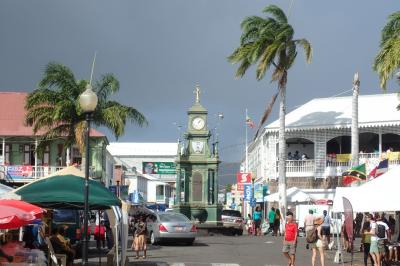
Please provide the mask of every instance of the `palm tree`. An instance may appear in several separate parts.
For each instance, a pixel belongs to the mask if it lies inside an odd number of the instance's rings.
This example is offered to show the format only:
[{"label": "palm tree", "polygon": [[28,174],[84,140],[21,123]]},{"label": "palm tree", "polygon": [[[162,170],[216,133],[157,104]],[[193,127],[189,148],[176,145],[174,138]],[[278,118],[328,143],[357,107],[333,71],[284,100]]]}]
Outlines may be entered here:
[{"label": "palm tree", "polygon": [[[58,63],[49,63],[45,69],[43,78],[39,83],[38,88],[28,95],[25,106],[27,113],[25,119],[26,124],[33,127],[34,134],[40,135],[40,139],[38,151],[42,152],[44,148],[52,140],[59,137],[65,138],[65,147],[70,147],[75,144],[79,147],[81,154],[84,154],[84,132],[86,127],[85,116],[80,107],[79,102],[79,96],[84,90],[89,81],[83,80],[76,80],[72,71],[67,67]],[[117,138],[123,135],[125,130],[125,124],[129,121],[140,126],[147,124],[145,117],[138,111],[135,108],[123,105],[116,101],[110,100],[110,96],[118,92],[119,88],[119,81],[111,74],[106,74],[94,83],[93,87],[98,97],[98,104],[96,109],[93,114],[92,119],[94,125],[106,127],[112,131]]]},{"label": "palm tree", "polygon": [[386,89],[386,84],[389,79],[393,77],[393,76],[400,66],[400,10],[390,15],[387,23],[383,29],[381,35],[380,50],[374,60],[373,69],[378,73],[380,80],[380,84],[381,88]]},{"label": "palm tree", "polygon": [[294,39],[294,28],[289,24],[285,13],[278,7],[274,5],[269,5],[263,11],[267,16],[266,18],[255,16],[245,18],[241,23],[242,33],[240,41],[240,45],[227,59],[232,63],[241,63],[236,72],[236,77],[241,78],[252,64],[257,64],[256,73],[256,79],[261,80],[265,75],[267,71],[272,65],[273,69],[271,81],[277,82],[278,88],[278,92],[273,96],[264,113],[258,127],[256,138],[262,126],[267,119],[271,111],[276,98],[280,93],[279,130],[279,163],[278,167],[279,175],[279,190],[281,197],[281,206],[286,210],[286,158],[285,127],[285,102],[287,78],[288,70],[292,67],[297,55],[297,48],[300,47],[304,50],[307,63],[310,63],[312,58],[312,51],[311,44],[305,39]]}]

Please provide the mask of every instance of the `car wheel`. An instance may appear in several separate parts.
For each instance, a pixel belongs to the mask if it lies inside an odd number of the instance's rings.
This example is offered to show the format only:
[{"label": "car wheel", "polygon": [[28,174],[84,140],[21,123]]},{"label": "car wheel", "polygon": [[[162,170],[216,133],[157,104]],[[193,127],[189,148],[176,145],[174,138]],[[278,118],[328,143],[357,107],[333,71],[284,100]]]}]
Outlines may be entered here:
[{"label": "car wheel", "polygon": [[151,232],[150,237],[150,243],[153,245],[157,245],[158,243],[158,241],[155,236],[153,232]]},{"label": "car wheel", "polygon": [[238,236],[242,236],[243,234],[243,230],[237,230],[237,234]]}]

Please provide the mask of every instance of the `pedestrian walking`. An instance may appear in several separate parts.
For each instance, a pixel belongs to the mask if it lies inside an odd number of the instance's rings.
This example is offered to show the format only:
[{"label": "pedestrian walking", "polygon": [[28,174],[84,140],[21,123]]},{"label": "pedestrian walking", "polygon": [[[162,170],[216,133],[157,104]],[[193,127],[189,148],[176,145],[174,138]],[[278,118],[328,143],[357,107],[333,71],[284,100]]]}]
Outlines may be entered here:
[{"label": "pedestrian walking", "polygon": [[104,221],[101,221],[100,224],[95,226],[94,233],[94,238],[96,241],[96,245],[97,249],[100,249],[102,247],[104,250],[105,246],[105,235],[106,229],[104,225]]},{"label": "pedestrian walking", "polygon": [[[330,229],[332,222],[332,221],[326,210],[324,210],[323,213],[323,222],[321,226],[322,231],[322,235],[324,239],[329,244],[331,243],[330,238]],[[331,246],[330,244],[329,246]]]},{"label": "pedestrian walking", "polygon": [[381,266],[381,262],[380,257],[378,246],[378,241],[379,239],[376,234],[377,230],[377,225],[371,214],[367,214],[366,217],[366,221],[369,222],[370,222],[370,231],[365,233],[366,234],[370,234],[371,236],[370,254],[374,262],[374,266]]},{"label": "pedestrian walking", "polygon": [[323,229],[322,230],[322,226],[324,219],[323,217],[319,217],[314,220],[314,227],[313,232],[312,232],[315,237],[313,238],[313,242],[309,244],[312,251],[312,266],[315,266],[316,261],[317,253],[318,252],[320,256],[320,260],[321,266],[325,266],[325,255],[326,241],[322,233]]},{"label": "pedestrian walking", "polygon": [[274,230],[275,214],[275,209],[276,208],[272,207],[268,214],[269,226],[269,230],[267,231],[272,232],[273,232],[272,236],[273,234],[274,236]]},{"label": "pedestrian walking", "polygon": [[389,256],[388,247],[387,249],[388,244],[388,240],[389,242],[391,238],[389,227],[386,222],[383,221],[384,215],[380,216],[377,212],[377,214],[375,214],[376,226],[376,235],[378,238],[378,248],[380,256],[381,264],[388,264]]},{"label": "pedestrian walking", "polygon": [[283,247],[282,251],[285,257],[287,258],[288,262],[288,266],[295,266],[295,256],[297,245],[298,226],[295,222],[293,218],[293,213],[289,211],[286,214],[286,219],[287,223],[285,225],[285,231],[283,243]]},{"label": "pedestrian walking", "polygon": [[368,262],[368,258],[370,258],[371,262],[371,265],[374,265],[374,262],[371,255],[370,254],[371,238],[371,234],[368,234],[371,225],[369,221],[365,221],[362,227],[361,232],[361,237],[362,237],[361,241],[363,249],[364,257],[364,266],[367,266]]},{"label": "pedestrian walking", "polygon": [[261,210],[259,206],[257,206],[253,214],[253,218],[255,229],[254,235],[259,236],[261,236],[261,230],[262,214]]},{"label": "pedestrian walking", "polygon": [[146,260],[147,254],[147,242],[146,238],[147,232],[147,225],[144,219],[144,216],[140,216],[139,220],[135,225],[135,229],[134,240],[132,246],[132,250],[133,248],[136,253],[136,255],[135,259],[139,259],[139,255],[140,251],[143,251],[143,255],[142,258]]},{"label": "pedestrian walking", "polygon": [[281,236],[280,227],[281,217],[280,210],[278,209],[275,210],[274,225],[274,235],[277,236],[278,236],[278,232],[280,237]]},{"label": "pedestrian walking", "polygon": [[[304,223],[304,230],[306,235],[306,239],[310,234],[312,234],[315,229],[314,226],[314,219],[315,219],[313,214],[313,210],[310,209],[308,214],[305,218]],[[309,247],[309,243],[307,243],[306,246],[307,250]]]}]

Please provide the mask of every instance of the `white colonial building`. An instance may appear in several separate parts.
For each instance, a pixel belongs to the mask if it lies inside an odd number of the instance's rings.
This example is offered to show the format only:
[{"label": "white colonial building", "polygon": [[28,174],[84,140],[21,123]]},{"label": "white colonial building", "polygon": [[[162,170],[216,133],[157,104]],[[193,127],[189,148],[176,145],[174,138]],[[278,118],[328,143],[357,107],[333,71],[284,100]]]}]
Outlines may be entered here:
[{"label": "white colonial building", "polygon": [[[286,135],[287,155],[286,171],[288,187],[295,186],[302,188],[335,188],[341,181],[340,177],[343,171],[349,169],[351,156],[351,120],[352,96],[346,97],[318,98],[314,99],[297,108],[286,115]],[[359,137],[360,163],[366,163],[367,172],[371,170],[384,158],[389,158],[389,167],[400,164],[400,112],[396,110],[400,102],[398,94],[359,95]],[[278,141],[279,121],[277,120],[266,126],[260,135],[249,147],[249,171],[256,175],[256,180],[268,182],[273,191],[278,175]],[[243,160],[242,165],[246,164]]]},{"label": "white colonial building", "polygon": [[178,147],[178,143],[134,143],[114,142],[107,146],[107,149],[114,158],[117,165],[121,165],[123,170],[123,185],[129,185],[128,193],[139,193],[141,197],[146,203],[169,204],[170,200],[174,193],[176,178],[175,163]]}]

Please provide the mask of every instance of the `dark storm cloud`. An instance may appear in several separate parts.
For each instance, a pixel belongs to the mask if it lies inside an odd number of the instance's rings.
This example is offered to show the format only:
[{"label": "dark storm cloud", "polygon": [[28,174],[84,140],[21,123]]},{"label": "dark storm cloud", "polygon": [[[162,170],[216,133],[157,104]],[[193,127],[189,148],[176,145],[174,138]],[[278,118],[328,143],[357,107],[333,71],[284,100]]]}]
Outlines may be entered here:
[{"label": "dark storm cloud", "polygon": [[[186,112],[193,101],[193,90],[196,82],[203,88],[202,103],[209,110],[211,123],[215,124],[215,114],[222,111],[226,116],[220,127],[222,158],[229,161],[239,160],[243,155],[244,129],[244,110],[248,106],[250,116],[257,122],[266,103],[276,89],[276,85],[269,83],[268,76],[261,82],[256,82],[253,68],[241,81],[234,79],[235,67],[226,62],[226,58],[238,44],[241,20],[248,15],[261,15],[262,8],[273,2],[269,1],[229,0],[131,1],[32,1],[2,0],[0,6],[0,91],[32,91],[40,79],[44,66],[50,61],[58,61],[72,68],[79,79],[89,78],[90,66],[94,51],[98,52],[96,74],[112,72],[120,79],[121,90],[117,97],[120,102],[134,106],[144,113],[150,122],[149,127],[142,129],[129,125],[122,141],[175,141],[179,134],[173,122],[186,125]],[[296,64],[289,74],[288,93],[288,111],[312,98],[331,96],[350,89],[353,73],[360,70],[362,94],[380,92],[376,74],[371,71],[372,60],[377,51],[381,30],[388,15],[398,9],[395,1],[346,1],[294,0],[290,21],[294,25],[297,37],[304,37],[310,40],[314,48],[314,59],[311,65],[305,65],[303,54],[300,53]],[[273,1],[286,10],[289,6],[289,1]],[[392,90],[397,88],[395,84],[391,83]],[[277,117],[275,108],[272,118]]]}]

